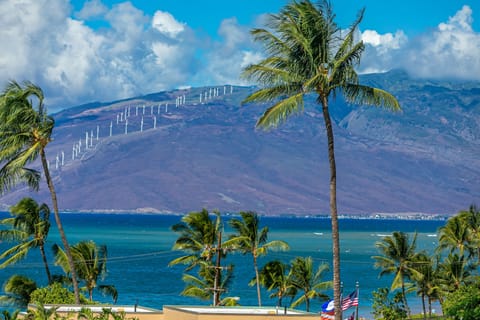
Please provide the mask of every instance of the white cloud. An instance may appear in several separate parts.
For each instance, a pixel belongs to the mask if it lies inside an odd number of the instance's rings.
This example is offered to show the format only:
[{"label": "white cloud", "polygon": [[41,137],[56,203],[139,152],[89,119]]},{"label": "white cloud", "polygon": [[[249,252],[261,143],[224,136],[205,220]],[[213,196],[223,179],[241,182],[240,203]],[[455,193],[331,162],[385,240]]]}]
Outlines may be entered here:
[{"label": "white cloud", "polygon": [[444,78],[473,79],[480,80],[480,61],[478,53],[480,52],[480,33],[474,31],[471,25],[473,20],[471,8],[466,5],[453,16],[449,18],[448,22],[439,24],[433,33],[423,35],[412,42],[406,51],[403,60],[407,69],[411,74],[422,77]]},{"label": "white cloud", "polygon": [[82,9],[74,15],[78,18],[84,20],[88,20],[93,18],[97,18],[103,16],[108,10],[108,8],[100,1],[102,0],[91,0],[85,2]]},{"label": "white cloud", "polygon": [[[239,75],[244,67],[263,58],[263,50],[253,43],[249,27],[241,25],[233,18],[222,21],[218,29],[219,40],[214,40],[193,30],[185,23],[179,21],[168,12],[156,11],[152,18],[129,2],[123,2],[107,8],[100,0],[87,1],[79,12],[74,13],[67,0],[1,0],[0,5],[0,87],[12,78],[18,81],[29,80],[43,87],[50,107],[62,108],[91,101],[108,101],[177,87],[231,84],[248,85]],[[403,67],[415,75],[429,77],[452,77],[472,79],[480,78],[480,35],[472,29],[472,10],[465,6],[447,21],[440,24],[431,32],[409,40],[401,30],[394,33],[380,34],[374,30],[366,30],[360,35],[366,45],[361,67],[361,72],[384,71],[393,68]],[[92,22],[101,22],[102,28],[94,29],[88,25]]]},{"label": "white cloud", "polygon": [[161,33],[165,34],[173,39],[175,37],[185,29],[184,24],[178,22],[170,13],[161,11],[160,10],[155,12],[152,22],[152,27]]},{"label": "white cloud", "polygon": [[216,42],[211,46],[209,51],[205,55],[205,61],[203,73],[207,73],[211,84],[223,84],[246,85],[249,83],[239,77],[244,67],[251,63],[259,61],[261,57],[261,51],[257,51],[253,43],[249,33],[249,28],[239,25],[236,18],[230,18],[222,21],[217,34],[221,35],[221,40]]},{"label": "white cloud", "polygon": [[472,27],[472,9],[468,6],[463,6],[455,15],[449,18],[447,22],[440,23],[436,28],[411,39],[407,39],[402,31],[398,31],[394,34],[387,33],[382,35],[372,30],[367,30],[362,33],[362,39],[366,45],[366,51],[363,56],[360,72],[372,72],[385,71],[395,68],[402,68],[408,71],[412,76],[428,78],[451,78],[473,80],[480,80],[480,60],[478,56],[480,49],[480,33],[474,31]]},{"label": "white cloud", "polygon": [[[120,3],[108,9],[98,0],[87,2],[81,11],[73,19],[70,5],[64,0],[7,0],[0,2],[0,42],[2,46],[2,53],[0,57],[0,86],[4,86],[9,79],[20,81],[29,80],[41,86],[45,92],[47,103],[55,108],[62,108],[91,101],[107,101],[129,97],[140,94],[153,92],[187,84],[196,70],[197,59],[196,54],[197,41],[187,26],[176,21],[170,14],[157,12],[153,18],[147,16],[129,2]],[[94,30],[77,18],[84,19],[98,18],[100,15],[111,27]]]},{"label": "white cloud", "polygon": [[386,51],[392,49],[399,49],[407,40],[406,36],[402,30],[398,30],[395,34],[389,33],[384,34],[380,34],[374,30],[366,30],[361,34],[361,38],[365,44],[368,44],[374,47],[380,48],[381,51]]}]

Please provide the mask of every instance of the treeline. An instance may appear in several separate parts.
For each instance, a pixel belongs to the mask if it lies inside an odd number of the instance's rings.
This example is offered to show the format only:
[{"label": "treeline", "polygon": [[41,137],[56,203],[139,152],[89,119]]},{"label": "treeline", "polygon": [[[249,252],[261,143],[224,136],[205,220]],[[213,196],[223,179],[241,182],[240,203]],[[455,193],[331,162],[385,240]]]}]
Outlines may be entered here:
[{"label": "treeline", "polygon": [[432,302],[436,301],[440,303],[444,315],[450,316],[454,319],[480,319],[480,274],[479,270],[480,256],[480,211],[474,204],[467,210],[461,211],[447,220],[444,226],[440,227],[438,231],[438,244],[434,252],[418,251],[416,246],[417,234],[409,235],[403,232],[395,232],[375,244],[380,254],[373,257],[375,267],[380,270],[379,276],[390,275],[394,277],[390,288],[381,288],[373,294],[373,312],[376,317],[386,319],[402,319],[409,318],[411,314],[407,299],[409,293],[414,293],[421,298],[424,319],[432,317]]}]

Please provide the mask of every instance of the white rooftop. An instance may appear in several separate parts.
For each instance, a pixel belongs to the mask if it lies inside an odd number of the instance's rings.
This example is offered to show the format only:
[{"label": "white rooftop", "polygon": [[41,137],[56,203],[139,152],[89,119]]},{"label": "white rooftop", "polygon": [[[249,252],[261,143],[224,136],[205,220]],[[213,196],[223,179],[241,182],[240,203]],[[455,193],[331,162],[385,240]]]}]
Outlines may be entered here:
[{"label": "white rooftop", "polygon": [[99,305],[94,306],[92,305],[84,305],[80,306],[74,305],[64,305],[58,306],[50,305],[46,305],[43,307],[48,308],[57,307],[57,312],[78,312],[82,309],[85,308],[89,309],[94,312],[101,312],[105,309],[109,309],[113,312],[118,312],[135,313],[133,312],[145,313],[162,312],[159,310],[131,305],[118,306],[104,305],[105,306]]},{"label": "white rooftop", "polygon": [[271,307],[211,307],[189,306],[163,306],[190,312],[196,313],[200,313],[231,314],[277,314],[281,315],[285,314],[290,315],[296,315],[307,314],[301,311],[281,308]]}]

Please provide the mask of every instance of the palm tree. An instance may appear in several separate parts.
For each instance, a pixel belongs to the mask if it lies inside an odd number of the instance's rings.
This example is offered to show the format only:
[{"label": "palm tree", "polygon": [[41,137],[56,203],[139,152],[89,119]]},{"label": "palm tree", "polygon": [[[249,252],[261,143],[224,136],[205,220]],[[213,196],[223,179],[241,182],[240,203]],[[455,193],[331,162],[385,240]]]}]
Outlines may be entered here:
[{"label": "palm tree", "polygon": [[[73,256],[77,271],[77,277],[85,282],[85,288],[88,293],[90,301],[93,301],[93,290],[98,286],[99,290],[106,294],[111,295],[115,303],[119,295],[113,285],[97,285],[98,281],[105,278],[107,271],[106,267],[107,257],[107,249],[105,245],[98,246],[92,241],[82,241],[71,247],[71,251]],[[70,272],[65,253],[61,248],[56,245],[54,245],[53,249],[56,256],[56,264],[61,266],[67,275]]]},{"label": "palm tree", "polygon": [[3,310],[1,314],[2,314],[2,320],[15,320],[19,319],[19,316],[20,310],[17,309],[11,313],[7,310]]},{"label": "palm tree", "polygon": [[30,301],[30,297],[32,293],[37,287],[35,281],[25,276],[21,275],[13,275],[5,282],[3,290],[4,288],[5,296],[0,296],[0,303],[4,305],[11,305],[16,306],[22,308],[26,307]]},{"label": "palm tree", "polygon": [[302,303],[306,303],[306,311],[309,312],[310,308],[310,299],[319,298],[325,300],[329,299],[329,297],[321,292],[321,290],[326,290],[332,287],[332,281],[321,282],[324,275],[329,269],[328,264],[321,264],[315,272],[312,257],[297,257],[292,262],[289,278],[291,285],[295,287],[298,291],[302,291],[303,293],[300,298],[293,302],[291,306],[296,307]]},{"label": "palm tree", "polygon": [[462,256],[464,255],[466,250],[469,254],[470,258],[474,253],[473,249],[469,241],[470,237],[470,232],[468,227],[464,220],[459,215],[452,217],[448,219],[447,223],[443,226],[439,228],[439,238],[437,250],[447,249],[451,253],[458,251],[459,255]]},{"label": "palm tree", "polygon": [[288,244],[284,241],[278,240],[267,242],[268,236],[268,227],[263,227],[260,231],[260,220],[257,214],[251,211],[241,212],[240,213],[242,220],[234,218],[229,221],[229,225],[237,232],[229,238],[243,254],[251,254],[253,259],[253,264],[256,282],[258,305],[261,306],[261,296],[258,266],[257,262],[259,257],[267,254],[268,250],[288,250],[289,248]]},{"label": "palm tree", "polygon": [[424,319],[426,319],[426,312],[425,299],[429,300],[428,301],[428,309],[429,317],[431,317],[432,309],[432,300],[439,300],[441,288],[438,285],[438,280],[436,266],[433,258],[424,252],[420,252],[422,253],[417,254],[414,262],[414,268],[422,275],[421,278],[415,279],[417,294],[421,296]]},{"label": "palm tree", "polygon": [[450,253],[439,265],[439,281],[443,292],[453,292],[457,290],[462,286],[469,283],[474,281],[472,273],[476,268],[476,264],[470,263],[465,256],[460,255],[457,253]]},{"label": "palm tree", "polygon": [[187,270],[192,269],[200,261],[211,261],[215,253],[215,249],[217,244],[217,238],[219,234],[221,225],[221,218],[219,212],[214,212],[215,216],[211,220],[209,212],[205,209],[199,212],[191,212],[182,218],[182,222],[174,225],[171,228],[173,231],[180,234],[178,238],[174,243],[173,250],[181,250],[187,252],[188,254],[172,260],[169,264],[170,266],[182,263],[183,264],[187,264]]},{"label": "palm tree", "polygon": [[48,283],[52,282],[51,276],[45,252],[45,244],[48,234],[50,226],[49,216],[51,211],[45,203],[39,205],[33,198],[24,198],[15,205],[11,207],[11,215],[14,217],[3,219],[0,223],[4,225],[11,225],[11,229],[0,230],[0,239],[5,240],[15,240],[21,242],[0,255],[0,259],[8,258],[0,266],[2,268],[15,263],[24,258],[30,249],[39,247],[47,275]]},{"label": "palm tree", "polygon": [[[259,274],[259,280],[261,285],[265,287],[269,291],[273,291],[270,296],[270,298],[277,297],[277,306],[282,307],[282,298],[289,296],[293,297],[296,293],[295,289],[292,285],[289,278],[290,274],[290,265],[284,263],[278,260],[274,260],[267,263],[260,269]],[[250,286],[257,282],[255,277],[250,283]]]},{"label": "palm tree", "polygon": [[475,253],[477,256],[477,261],[480,265],[480,211],[475,205],[471,205],[468,210],[460,211],[458,214],[459,218],[465,223],[469,232],[468,233],[469,237],[468,241],[470,247],[477,249]]},{"label": "palm tree", "polygon": [[311,93],[315,94],[317,103],[321,104],[328,144],[328,155],[330,170],[330,210],[332,229],[334,300],[337,320],[342,318],[340,304],[340,256],[336,188],[336,166],[334,148],[334,136],[328,100],[341,92],[350,103],[383,106],[392,110],[399,110],[400,106],[395,97],[383,90],[359,84],[355,66],[359,64],[362,53],[365,47],[363,42],[355,42],[355,34],[362,19],[364,10],[360,11],[357,19],[346,32],[340,30],[334,20],[335,16],[329,1],[324,0],[315,5],[309,0],[289,2],[278,14],[270,16],[267,25],[269,29],[252,29],[254,39],[264,44],[268,56],[259,62],[246,67],[243,74],[246,78],[255,80],[261,84],[262,88],[247,97],[243,102],[272,102],[273,106],[269,107],[258,121],[256,126],[267,129],[278,125],[290,116],[303,110],[305,96]]},{"label": "palm tree", "polygon": [[375,267],[381,269],[379,276],[380,277],[386,274],[394,274],[394,278],[390,290],[392,291],[398,288],[401,288],[404,305],[405,305],[409,314],[410,312],[406,298],[406,288],[405,279],[421,279],[422,277],[421,273],[414,268],[417,255],[416,251],[416,240],[417,236],[416,232],[410,244],[408,234],[401,232],[393,232],[392,236],[385,236],[382,241],[376,243],[376,246],[382,255],[372,257],[376,260]]},{"label": "palm tree", "polygon": [[57,311],[58,307],[46,307],[42,304],[41,303],[37,303],[34,309],[27,309],[27,313],[24,318],[27,320],[47,320],[59,318],[58,317]]},{"label": "palm tree", "polygon": [[[54,125],[54,117],[48,116],[46,108],[43,103],[44,97],[41,88],[29,82],[25,82],[24,87],[12,80],[0,95],[0,162],[2,166],[0,170],[0,194],[9,190],[20,182],[25,182],[36,191],[39,187],[40,174],[37,170],[26,167],[40,156],[43,172],[51,195],[55,219],[59,232],[71,269],[76,303],[80,303],[80,298],[75,268],[66,236],[60,218],[56,193],[48,166],[45,149],[50,141]],[[37,109],[33,105],[34,100],[37,104]]]},{"label": "palm tree", "polygon": [[[182,277],[182,279],[187,285],[180,295],[194,297],[203,300],[209,300],[213,298],[214,294],[212,288],[214,288],[217,280],[217,275],[214,264],[210,261],[202,261],[198,262],[199,268],[198,277],[185,273]],[[214,301],[214,306],[223,305],[234,305],[236,300],[231,297],[220,299],[221,294],[227,291],[227,290],[230,285],[233,278],[233,265],[229,265],[228,267],[222,269],[226,271],[223,272],[217,288],[215,288],[220,294],[216,297],[218,301]]]}]

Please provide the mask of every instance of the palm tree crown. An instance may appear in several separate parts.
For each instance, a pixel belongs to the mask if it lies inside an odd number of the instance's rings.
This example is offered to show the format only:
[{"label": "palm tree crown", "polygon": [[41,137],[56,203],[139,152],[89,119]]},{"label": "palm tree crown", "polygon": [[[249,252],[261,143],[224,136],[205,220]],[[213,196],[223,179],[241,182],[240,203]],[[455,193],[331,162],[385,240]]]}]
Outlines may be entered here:
[{"label": "palm tree crown", "polygon": [[[85,282],[85,288],[88,293],[91,302],[93,299],[93,290],[98,287],[102,292],[111,295],[115,303],[116,302],[118,295],[114,285],[98,285],[98,281],[105,278],[107,271],[106,265],[107,261],[107,247],[104,245],[97,246],[94,241],[82,241],[71,247],[72,253],[74,259],[78,277]],[[54,246],[54,250],[56,257],[56,264],[61,266],[66,273],[70,273],[70,267],[64,251],[59,246]]]},{"label": "palm tree crown", "polygon": [[188,265],[187,270],[193,268],[200,260],[207,261],[211,261],[213,257],[217,243],[217,239],[221,226],[221,218],[219,212],[215,212],[212,220],[209,211],[203,208],[200,212],[191,212],[182,218],[182,222],[172,226],[171,229],[179,235],[173,246],[173,250],[182,250],[188,254],[175,259],[168,264],[173,265],[182,263]]},{"label": "palm tree crown", "polygon": [[334,281],[335,319],[342,319],[340,304],[340,257],[336,192],[336,167],[334,149],[333,129],[329,111],[329,98],[338,94],[343,94],[347,101],[356,104],[365,104],[385,107],[392,110],[400,110],[399,102],[390,94],[384,90],[359,84],[359,80],[355,68],[359,63],[365,47],[363,42],[355,42],[355,34],[365,11],[360,11],[358,17],[347,31],[342,31],[334,21],[335,17],[330,4],[327,0],[321,1],[316,5],[307,0],[289,2],[278,14],[269,16],[266,29],[262,28],[252,30],[253,38],[264,45],[267,57],[257,63],[246,67],[243,74],[246,78],[254,80],[260,84],[261,88],[246,98],[243,102],[271,102],[273,105],[267,109],[257,122],[258,127],[267,128],[276,127],[291,115],[302,111],[304,107],[304,97],[308,94],[315,94],[317,103],[321,104],[328,143],[328,156],[330,168],[330,213],[332,221],[333,275]]},{"label": "palm tree crown", "polygon": [[31,248],[39,248],[40,250],[49,283],[52,281],[45,252],[45,244],[48,234],[50,226],[49,216],[51,211],[46,204],[39,205],[33,198],[23,198],[21,201],[11,208],[11,213],[13,217],[4,219],[0,223],[4,225],[10,225],[13,229],[0,230],[0,239],[7,240],[16,240],[20,243],[0,254],[0,258],[8,258],[0,266],[2,268],[15,263],[26,256],[28,252]]},{"label": "palm tree crown", "polygon": [[[273,291],[270,296],[270,298],[277,298],[277,306],[282,307],[283,298],[288,296],[293,297],[296,291],[290,281],[290,265],[289,265],[278,260],[268,261],[260,270],[259,273],[259,282],[269,291]],[[257,283],[255,277],[249,284]]]},{"label": "palm tree crown", "polygon": [[462,257],[467,251],[470,257],[475,253],[470,242],[470,231],[466,222],[461,216],[457,215],[448,219],[446,224],[439,228],[439,237],[438,250],[448,249],[450,253],[457,251]]},{"label": "palm tree crown", "polygon": [[328,264],[321,264],[316,271],[313,265],[313,259],[310,257],[298,257],[293,260],[289,278],[290,283],[298,290],[302,292],[301,296],[297,300],[292,303],[292,308],[302,303],[305,303],[307,313],[310,309],[310,300],[317,298],[327,300],[328,296],[321,291],[331,288],[333,282],[329,281],[321,281],[324,275],[329,269]]}]

